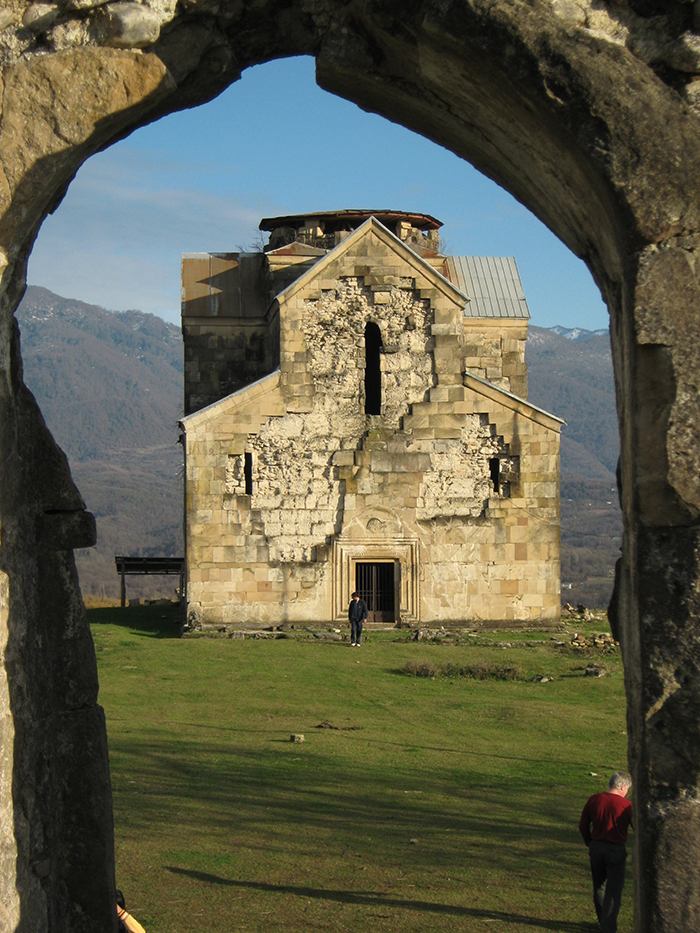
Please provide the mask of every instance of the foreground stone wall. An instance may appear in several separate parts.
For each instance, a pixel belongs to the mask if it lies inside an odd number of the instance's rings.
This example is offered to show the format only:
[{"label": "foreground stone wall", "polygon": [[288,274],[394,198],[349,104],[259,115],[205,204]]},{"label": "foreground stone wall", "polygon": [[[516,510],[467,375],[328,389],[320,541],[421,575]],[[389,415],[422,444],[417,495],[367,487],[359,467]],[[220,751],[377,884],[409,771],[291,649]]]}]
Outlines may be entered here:
[{"label": "foreground stone wall", "polygon": [[104,713],[97,703],[97,671],[94,650],[80,595],[71,548],[93,545],[96,525],[72,483],[66,459],[56,447],[28,390],[22,384],[17,331],[10,347],[9,373],[14,397],[14,407],[5,410],[0,433],[4,443],[0,502],[3,512],[0,582],[0,637],[4,675],[0,697],[0,803],[0,929],[90,931],[111,928],[113,919],[109,905],[114,896],[112,817]]},{"label": "foreground stone wall", "polygon": [[[51,667],[54,643],[37,637],[47,613],[42,598],[52,579],[34,530],[46,477],[27,467],[17,429],[28,410],[17,363],[11,361],[11,318],[23,292],[27,257],[38,229],[86,157],[141,123],[211,98],[237,78],[245,67],[290,54],[314,54],[320,85],[447,145],[511,191],[587,263],[609,307],[621,432],[621,487],[625,534],[615,602],[625,661],[631,765],[636,785],[636,930],[643,933],[700,929],[700,736],[700,682],[696,646],[700,636],[698,548],[700,417],[697,404],[700,219],[700,65],[698,4],[687,0],[422,0],[409,4],[395,0],[292,0],[287,4],[188,0],[184,3],[33,4],[12,0],[0,11],[0,63],[3,93],[0,126],[0,550],[6,651],[0,677],[3,731],[1,853],[9,867],[0,897],[8,922],[24,932],[77,930],[74,890],[34,855],[31,840],[50,826],[54,857],[82,874],[82,892],[94,909],[90,930],[110,929],[111,897],[101,879],[111,872],[109,819],[100,820],[103,858],[77,844],[87,833],[82,810],[68,801],[103,794],[107,766],[82,786],[62,772],[45,779],[56,791],[66,779],[66,805],[76,821],[66,826],[46,796],[35,795],[28,809],[21,787],[44,780],[38,758],[44,718],[23,700],[33,671]],[[80,655],[82,635],[73,614],[77,584],[69,573],[71,537],[62,537],[65,590],[51,604],[50,623],[69,634],[62,650]],[[64,688],[46,693],[43,713],[54,715],[57,743],[70,734]],[[51,479],[69,482],[65,463]],[[93,734],[98,745],[105,734],[96,724]]]}]

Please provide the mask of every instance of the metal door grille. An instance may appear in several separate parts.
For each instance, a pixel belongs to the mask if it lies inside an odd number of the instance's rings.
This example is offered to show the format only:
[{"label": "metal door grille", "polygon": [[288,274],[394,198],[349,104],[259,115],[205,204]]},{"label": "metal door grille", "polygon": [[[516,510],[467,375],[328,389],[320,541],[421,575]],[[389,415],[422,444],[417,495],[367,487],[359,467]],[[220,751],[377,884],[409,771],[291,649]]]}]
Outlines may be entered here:
[{"label": "metal door grille", "polygon": [[395,593],[394,562],[356,563],[356,583],[355,588],[361,598],[365,600],[368,608],[368,622],[395,622]]}]

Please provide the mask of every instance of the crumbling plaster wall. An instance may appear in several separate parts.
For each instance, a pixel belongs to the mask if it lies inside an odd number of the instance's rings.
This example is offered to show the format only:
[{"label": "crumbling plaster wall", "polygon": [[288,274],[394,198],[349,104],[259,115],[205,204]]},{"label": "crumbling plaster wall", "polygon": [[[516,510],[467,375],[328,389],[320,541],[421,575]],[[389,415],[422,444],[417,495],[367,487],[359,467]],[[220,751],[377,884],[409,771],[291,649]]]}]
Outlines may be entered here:
[{"label": "crumbling plaster wall", "polygon": [[[193,522],[187,539],[192,571],[187,585],[193,625],[221,626],[331,621],[344,616],[349,589],[334,601],[332,567],[334,541],[348,536],[363,546],[364,560],[381,551],[383,559],[409,554],[414,564],[402,566],[402,574],[419,574],[419,603],[399,606],[404,618],[427,622],[529,622],[536,625],[557,622],[559,610],[558,433],[507,412],[454,415],[447,430],[444,416],[436,411],[453,405],[434,401],[413,405],[415,430],[396,431],[380,416],[372,417],[370,433],[350,433],[358,403],[338,406],[348,419],[338,419],[336,435],[327,434],[331,420],[326,397],[307,414],[293,412],[260,419],[257,398],[240,405],[235,420],[240,432],[261,422],[258,434],[239,434],[233,445],[245,444],[252,456],[252,495],[246,492],[245,453],[231,454],[232,438],[219,429],[187,438],[188,483]],[[499,458],[504,479],[499,495],[492,485],[489,460]],[[510,446],[498,430],[505,432],[520,454],[508,455]],[[415,543],[416,551],[401,551],[406,540]],[[479,403],[463,399],[463,409]],[[415,432],[438,436],[414,438]],[[384,520],[389,509],[391,525]]]},{"label": "crumbling plaster wall", "polygon": [[[65,773],[51,777],[55,787],[64,778],[65,806],[76,821],[65,827],[47,798],[22,796],[21,785],[41,780],[35,764],[42,719],[23,700],[29,672],[49,665],[55,648],[35,636],[44,620],[70,634],[62,650],[79,653],[84,631],[68,589],[47,609],[39,597],[52,582],[32,522],[41,515],[42,473],[24,457],[18,425],[36,423],[10,348],[13,313],[23,293],[27,257],[40,224],[86,157],[139,124],[209,99],[237,78],[244,67],[288,54],[314,54],[320,85],[449,146],[510,190],[587,263],[609,306],[621,434],[621,489],[625,534],[615,602],[626,667],[630,761],[636,784],[636,926],[638,933],[663,933],[700,928],[699,675],[696,645],[700,632],[698,537],[700,421],[697,404],[700,217],[699,4],[690,0],[392,0],[293,0],[289,3],[187,0],[183,3],[30,3],[8,0],[0,12],[1,121],[0,130],[0,449],[2,460],[0,571],[6,596],[1,610],[7,635],[3,671],[3,774],[12,773],[12,792],[3,787],[0,799],[11,803],[1,822],[3,853],[17,868],[1,878],[0,906],[21,931],[109,929],[110,898],[101,879],[111,871],[109,858],[74,846],[87,833],[80,822],[84,801],[106,782],[106,767],[81,786]],[[53,826],[52,862],[82,873],[82,895],[90,916],[79,922],[74,891],[35,859],[25,827]],[[47,706],[56,714],[56,736],[79,716],[63,713],[59,694]],[[74,538],[58,535],[66,547],[55,557],[68,572]],[[109,851],[109,820],[105,815],[100,846]],[[70,484],[66,465],[56,474]]]},{"label": "crumbling plaster wall", "polygon": [[307,348],[306,359],[295,360],[295,365],[307,369],[313,376],[316,405],[332,406],[339,427],[350,418],[358,435],[364,430],[365,381],[365,327],[370,321],[379,327],[382,341],[381,364],[381,391],[382,413],[386,427],[397,427],[408,406],[423,400],[436,381],[433,370],[431,326],[433,322],[429,301],[416,294],[414,277],[404,274],[397,285],[387,283],[385,277],[376,285],[367,284],[367,280],[373,281],[377,276],[347,276],[324,291],[320,299],[307,301],[302,317],[302,330]]}]

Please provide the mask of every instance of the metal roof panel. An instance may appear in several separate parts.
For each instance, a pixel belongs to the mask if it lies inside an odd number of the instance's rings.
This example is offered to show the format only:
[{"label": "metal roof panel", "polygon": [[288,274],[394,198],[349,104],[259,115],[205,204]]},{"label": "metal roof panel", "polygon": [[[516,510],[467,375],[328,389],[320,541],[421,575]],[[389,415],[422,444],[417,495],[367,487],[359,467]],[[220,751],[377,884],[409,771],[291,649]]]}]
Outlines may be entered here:
[{"label": "metal roof panel", "polygon": [[529,319],[530,315],[514,257],[489,257],[457,256],[446,259],[448,276],[453,283],[471,299],[465,311],[465,316],[471,317],[496,318]]}]

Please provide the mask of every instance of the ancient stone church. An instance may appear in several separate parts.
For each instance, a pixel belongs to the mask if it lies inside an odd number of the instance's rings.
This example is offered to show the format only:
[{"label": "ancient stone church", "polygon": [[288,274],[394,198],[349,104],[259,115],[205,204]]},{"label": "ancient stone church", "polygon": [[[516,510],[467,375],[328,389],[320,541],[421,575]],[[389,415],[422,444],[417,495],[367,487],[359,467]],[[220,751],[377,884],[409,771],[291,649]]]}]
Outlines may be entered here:
[{"label": "ancient stone church", "polygon": [[182,422],[186,470],[186,540],[189,625],[243,626],[344,620],[351,591],[358,590],[368,603],[370,622],[553,624],[560,616],[559,502],[559,419],[528,403],[524,353],[529,313],[513,258],[446,257],[440,252],[439,222],[427,215],[390,211],[347,211],[263,220],[260,228],[270,233],[267,249],[258,253],[200,254],[183,256],[183,328],[186,358],[186,416]]}]

